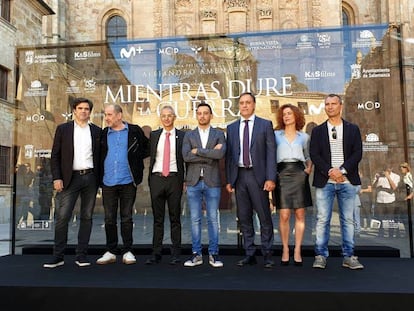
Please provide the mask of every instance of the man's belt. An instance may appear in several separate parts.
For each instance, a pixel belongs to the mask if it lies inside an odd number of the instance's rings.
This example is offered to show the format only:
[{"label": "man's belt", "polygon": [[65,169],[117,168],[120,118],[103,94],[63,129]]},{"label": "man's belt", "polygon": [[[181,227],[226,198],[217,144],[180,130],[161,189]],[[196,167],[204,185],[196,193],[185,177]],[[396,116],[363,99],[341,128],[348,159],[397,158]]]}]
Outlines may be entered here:
[{"label": "man's belt", "polygon": [[167,177],[178,176],[178,173],[176,172],[170,172],[168,176],[163,176],[162,173],[158,172],[155,172],[151,174],[154,175],[155,175],[159,177]]},{"label": "man's belt", "polygon": [[91,168],[87,169],[79,170],[73,170],[73,172],[74,174],[83,175],[89,174],[93,172],[93,169]]}]

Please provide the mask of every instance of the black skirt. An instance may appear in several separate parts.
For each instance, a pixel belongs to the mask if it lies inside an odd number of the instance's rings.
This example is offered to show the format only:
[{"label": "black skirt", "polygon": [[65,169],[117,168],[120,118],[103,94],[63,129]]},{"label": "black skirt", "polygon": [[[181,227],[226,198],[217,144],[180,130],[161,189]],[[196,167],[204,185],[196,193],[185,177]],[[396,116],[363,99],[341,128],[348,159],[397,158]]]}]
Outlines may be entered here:
[{"label": "black skirt", "polygon": [[312,200],[309,182],[309,175],[304,172],[305,167],[303,162],[282,162],[277,164],[278,172],[278,177],[276,183],[276,187],[273,198],[274,203],[277,209],[289,208],[290,209],[304,208],[312,206]]}]

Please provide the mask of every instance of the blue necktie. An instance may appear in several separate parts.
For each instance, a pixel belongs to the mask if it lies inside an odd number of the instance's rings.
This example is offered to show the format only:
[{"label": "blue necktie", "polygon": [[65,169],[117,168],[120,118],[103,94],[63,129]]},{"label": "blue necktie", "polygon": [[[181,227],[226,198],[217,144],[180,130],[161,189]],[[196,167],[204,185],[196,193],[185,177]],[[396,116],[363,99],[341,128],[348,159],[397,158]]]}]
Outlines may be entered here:
[{"label": "blue necktie", "polygon": [[245,124],[243,136],[243,166],[247,168],[251,166],[250,164],[249,147],[249,126],[248,124],[249,120],[244,120]]}]

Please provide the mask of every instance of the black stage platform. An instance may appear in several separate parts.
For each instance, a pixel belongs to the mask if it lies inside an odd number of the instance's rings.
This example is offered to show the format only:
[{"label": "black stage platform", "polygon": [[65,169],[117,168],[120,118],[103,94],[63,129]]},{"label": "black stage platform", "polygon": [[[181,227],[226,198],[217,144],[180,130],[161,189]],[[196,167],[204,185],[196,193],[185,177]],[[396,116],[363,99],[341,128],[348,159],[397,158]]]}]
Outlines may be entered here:
[{"label": "black stage platform", "polygon": [[[270,270],[263,269],[262,258],[258,257],[258,265],[240,268],[234,264],[242,257],[233,255],[223,255],[224,268],[213,268],[208,265],[206,256],[203,265],[192,268],[168,265],[169,256],[164,256],[164,261],[154,267],[143,264],[149,255],[137,255],[137,264],[128,266],[121,263],[118,257],[118,263],[105,266],[93,265],[89,267],[80,268],[75,265],[73,255],[66,255],[64,266],[53,269],[42,269],[42,265],[50,256],[45,254],[30,255],[26,254],[0,257],[0,307],[2,311],[17,310],[52,310],[56,311],[105,310],[121,311],[126,310],[215,310],[319,310],[412,310],[414,303],[414,259],[390,257],[360,257],[360,261],[366,266],[364,270],[353,271],[341,267],[341,257],[329,257],[326,270],[319,270],[311,268],[313,257],[304,257],[304,267],[296,267],[292,265],[286,267],[276,266]],[[90,255],[90,260],[96,261],[99,255]],[[182,255],[183,261],[188,256]],[[281,259],[275,256],[275,260]]]},{"label": "black stage platform", "polygon": [[[355,254],[362,257],[400,257],[400,252],[398,248],[384,246],[362,245],[357,245],[355,248]],[[53,250],[53,245],[39,244],[31,244],[22,247],[22,255],[47,254],[52,254]],[[220,245],[220,255],[243,256],[244,252],[241,246],[233,245]],[[149,255],[152,253],[152,249],[151,245],[139,244],[133,246],[134,252],[135,254],[144,255]],[[89,245],[89,255],[102,255],[106,250],[104,245]],[[314,257],[314,246],[308,245],[304,245],[302,248],[302,255],[305,257]],[[341,247],[337,245],[333,246],[329,246],[330,257],[341,257]],[[183,244],[182,247],[182,255],[191,255],[191,245]],[[75,254],[76,245],[68,245],[65,251],[66,254]],[[280,245],[274,247],[273,252],[274,256],[281,256],[282,249]],[[163,248],[163,254],[170,254],[169,247]],[[203,252],[207,255],[207,247],[203,245]],[[256,254],[260,254],[259,249]],[[293,248],[291,245],[291,252]]]}]

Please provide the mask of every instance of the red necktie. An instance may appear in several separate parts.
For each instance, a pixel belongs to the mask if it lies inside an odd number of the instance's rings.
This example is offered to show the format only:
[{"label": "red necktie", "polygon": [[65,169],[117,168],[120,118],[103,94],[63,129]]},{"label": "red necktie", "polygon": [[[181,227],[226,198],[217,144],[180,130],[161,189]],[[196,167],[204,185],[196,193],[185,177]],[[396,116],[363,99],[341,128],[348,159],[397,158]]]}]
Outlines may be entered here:
[{"label": "red necktie", "polygon": [[170,132],[167,132],[166,135],[164,146],[163,163],[162,174],[165,178],[166,177],[169,175],[170,167],[170,141],[169,136],[170,138]]},{"label": "red necktie", "polygon": [[245,124],[243,136],[243,164],[246,168],[250,167],[249,145],[249,126],[248,124],[249,120],[244,120]]}]

